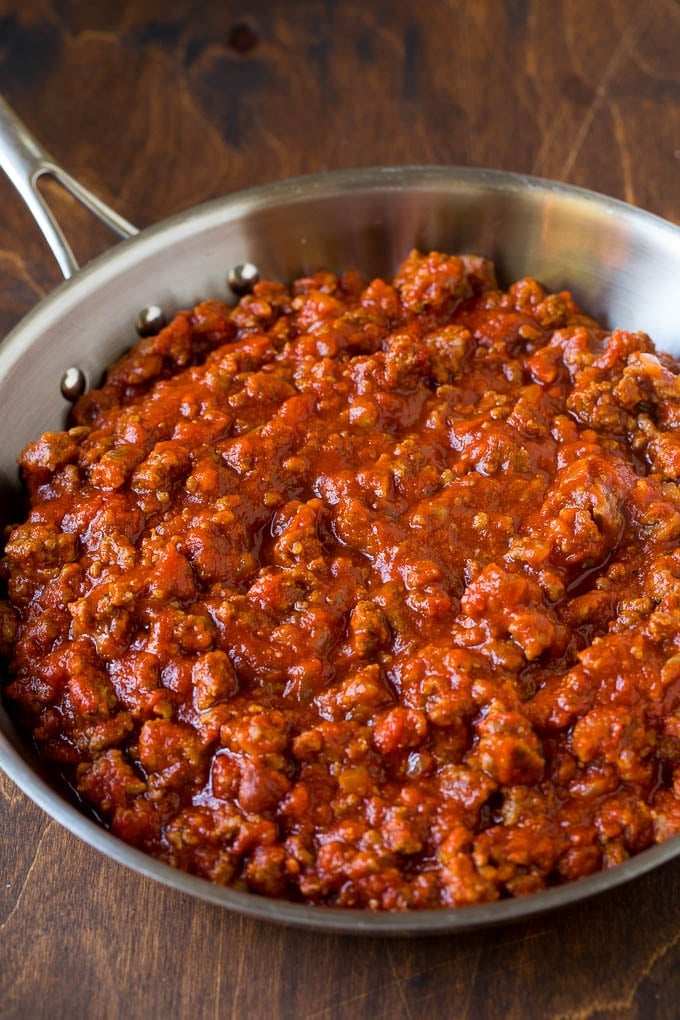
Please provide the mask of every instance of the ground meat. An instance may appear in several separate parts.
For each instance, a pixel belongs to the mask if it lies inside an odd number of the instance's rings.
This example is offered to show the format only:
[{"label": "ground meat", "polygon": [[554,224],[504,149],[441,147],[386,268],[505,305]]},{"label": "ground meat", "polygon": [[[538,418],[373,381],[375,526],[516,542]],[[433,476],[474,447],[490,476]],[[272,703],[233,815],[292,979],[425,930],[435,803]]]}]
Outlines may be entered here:
[{"label": "ground meat", "polygon": [[382,910],[454,907],[532,893],[614,864],[680,831],[680,370],[642,334],[605,330],[581,313],[567,293],[550,294],[530,278],[499,290],[491,263],[478,257],[412,252],[391,282],[320,272],[290,285],[262,282],[234,308],[212,300],[179,314],[158,336],[140,341],[74,409],[68,431],[44,433],[19,458],[31,502],[28,517],[8,533],[2,566],[8,598],[0,603],[0,652],[10,663],[4,694],[9,710],[115,834],[166,862],[219,883],[310,903]]}]

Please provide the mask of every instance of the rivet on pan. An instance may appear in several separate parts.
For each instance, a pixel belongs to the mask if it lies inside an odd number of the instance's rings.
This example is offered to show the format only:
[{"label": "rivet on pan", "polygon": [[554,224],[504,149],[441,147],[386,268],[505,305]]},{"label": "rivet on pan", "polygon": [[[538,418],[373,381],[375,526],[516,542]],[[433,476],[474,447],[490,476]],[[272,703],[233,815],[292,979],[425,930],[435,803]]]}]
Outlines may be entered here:
[{"label": "rivet on pan", "polygon": [[135,322],[136,329],[140,337],[146,337],[156,335],[165,326],[165,317],[162,309],[156,305],[151,305],[141,310]]},{"label": "rivet on pan", "polygon": [[260,276],[258,268],[251,263],[244,263],[236,266],[228,273],[228,284],[235,295],[241,296],[251,292],[256,284],[259,280]]},{"label": "rivet on pan", "polygon": [[83,371],[76,367],[70,367],[65,371],[60,383],[60,389],[62,394],[65,399],[71,402],[75,402],[85,391],[87,383],[85,375]]}]

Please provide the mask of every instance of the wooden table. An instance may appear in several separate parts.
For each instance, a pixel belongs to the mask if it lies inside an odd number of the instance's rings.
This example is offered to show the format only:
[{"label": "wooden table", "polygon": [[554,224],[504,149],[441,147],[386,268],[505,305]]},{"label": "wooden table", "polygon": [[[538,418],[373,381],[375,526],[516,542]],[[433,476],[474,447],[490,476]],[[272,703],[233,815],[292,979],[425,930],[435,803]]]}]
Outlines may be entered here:
[{"label": "wooden table", "polygon": [[[0,89],[62,164],[141,228],[194,203],[256,183],[308,172],[366,164],[439,163],[478,165],[536,173],[607,192],[680,223],[680,3],[676,0],[428,0],[413,4],[373,0],[236,3],[232,0],[128,0],[110,4],[73,0],[0,0]],[[161,887],[103,858],[53,823],[6,779],[0,777],[0,1016],[8,1018],[294,1018],[317,1020],[334,1018],[595,1017],[677,1017],[680,1010],[680,861],[588,903],[503,930],[433,939],[377,940],[310,934],[246,920]],[[0,335],[9,330],[58,280],[58,272],[31,221],[4,179],[0,180]],[[71,201],[55,200],[82,262],[104,247],[107,238]]]}]

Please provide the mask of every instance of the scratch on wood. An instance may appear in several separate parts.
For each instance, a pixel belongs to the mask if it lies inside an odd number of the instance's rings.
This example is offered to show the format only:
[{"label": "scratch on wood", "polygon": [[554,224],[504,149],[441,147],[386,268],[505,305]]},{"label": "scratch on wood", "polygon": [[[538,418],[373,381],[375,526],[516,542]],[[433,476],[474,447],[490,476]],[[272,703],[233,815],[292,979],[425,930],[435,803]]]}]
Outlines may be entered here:
[{"label": "scratch on wood", "polygon": [[[463,53],[475,52],[471,47],[469,29],[469,20],[467,16],[460,19],[460,29]],[[471,76],[469,73],[464,73],[462,78],[464,109],[469,110],[474,109],[473,99],[470,86]],[[472,162],[472,155],[470,141],[470,130],[465,132],[464,142],[466,163]]]},{"label": "scratch on wood", "polygon": [[[384,999],[386,991],[391,985],[381,980],[379,984],[370,988],[366,991],[342,1000],[333,1002],[322,1008],[311,1013],[306,1013],[300,1020],[323,1020],[324,1017],[329,1017],[333,1020],[338,1017],[351,1015],[351,1013],[344,1012],[348,1006],[354,1006],[362,1000],[364,1000],[375,993],[377,988]],[[397,1018],[392,1017],[391,1020],[397,1020]],[[363,1015],[368,1016],[365,1012]]]},{"label": "scratch on wood", "polygon": [[289,143],[281,134],[279,130],[272,129],[265,123],[258,123],[258,127],[262,141],[264,146],[268,145],[280,160],[282,164],[285,164],[285,160],[288,154]]},{"label": "scratch on wood", "polygon": [[[473,959],[471,963],[466,963],[466,977],[467,995],[464,1004],[457,1006],[456,1020],[460,1020],[469,1015],[469,1005],[475,992],[475,982],[479,967],[481,952],[478,945],[467,950],[456,952],[457,961]],[[493,947],[488,947],[487,959],[494,955],[501,954],[505,955],[510,947],[514,948],[541,938],[545,938],[548,929],[543,928],[538,931],[523,934],[515,938],[500,941]],[[437,972],[450,968],[451,962],[448,958],[437,964],[416,973],[434,976]],[[432,994],[436,999],[438,992]]]},{"label": "scratch on wood", "polygon": [[[232,1005],[231,1016],[231,1020],[239,1020],[240,1016],[238,1000],[240,993],[245,958],[247,950],[246,940],[238,938],[237,943],[240,949],[240,953],[233,991],[231,998]],[[218,1008],[215,1015],[219,1017],[220,1013]],[[216,1005],[219,1007],[219,998]]]},{"label": "scratch on wood", "polygon": [[598,1000],[589,1002],[588,1006],[581,1009],[574,1010],[563,1014],[564,1020],[588,1020],[597,1013],[606,1010],[620,1016],[624,1010],[628,1013],[632,1006],[639,984],[648,976],[659,961],[680,943],[680,931],[668,943],[654,951],[636,979],[635,979],[628,995],[611,1001]]},{"label": "scratch on wood", "polygon": [[[220,924],[217,945],[217,955],[216,953],[217,964],[216,968],[215,1007],[214,1015],[217,1020],[223,1015],[223,1011],[221,1007],[222,975],[223,969],[222,953],[223,947],[223,924]],[[241,964],[242,966],[243,955],[241,953]],[[237,986],[238,984],[238,975],[237,977]]]},{"label": "scratch on wood", "polygon": [[391,947],[387,942],[387,956],[392,974],[397,987],[400,999],[404,1008],[405,1014],[408,1020],[414,1020],[407,1001],[402,982],[402,979],[399,974],[394,959]]},{"label": "scratch on wood", "polygon": [[550,125],[548,129],[543,135],[541,144],[532,165],[531,174],[540,174],[544,172],[544,163],[549,151],[555,137],[560,135],[564,129],[564,104],[561,103],[554,117],[552,117]]},{"label": "scratch on wood", "polygon": [[616,47],[597,84],[594,97],[579,126],[562,168],[561,177],[568,179],[595,117],[605,99],[610,81],[617,70],[626,52],[634,43],[650,20],[653,7],[641,7],[637,18],[633,18],[627,28],[622,34]]},{"label": "scratch on wood", "polygon": [[478,951],[475,956],[472,969],[467,979],[467,992],[464,1007],[459,1014],[461,1018],[469,1015],[469,1006],[474,993],[476,980],[479,968],[480,952]]},{"label": "scratch on wood", "polygon": [[620,151],[621,165],[624,177],[624,196],[627,202],[635,205],[635,195],[633,179],[632,166],[629,149],[626,143],[625,130],[625,121],[621,114],[619,105],[615,103],[610,103],[613,124],[615,137]]},{"label": "scratch on wood", "polygon": [[0,250],[0,262],[5,262],[13,267],[19,276],[36,295],[39,299],[45,296],[45,291],[33,278],[28,271],[24,260],[18,253],[6,250]]},{"label": "scratch on wood", "polygon": [[545,938],[550,929],[547,928],[541,928],[540,930],[532,932],[526,934],[522,934],[515,938],[510,938],[499,943],[497,947],[499,950],[506,951],[508,946],[512,946],[515,947],[524,943],[538,939]]},{"label": "scratch on wood", "polygon": [[[641,47],[634,54],[635,62],[640,71],[655,80],[676,82],[680,81],[680,65],[677,61],[669,66],[660,66],[653,58],[655,51],[653,47]],[[675,15],[676,20],[680,21],[680,0],[657,0],[657,5],[664,5],[666,12]],[[669,35],[672,29],[669,25],[664,34]]]},{"label": "scratch on wood", "polygon": [[17,896],[16,900],[12,909],[0,926],[0,933],[4,930],[20,907],[21,901],[26,888],[30,880],[31,876],[40,856],[41,849],[48,835],[55,826],[55,822],[50,820],[47,825],[40,838],[34,852],[32,861],[25,875]]},{"label": "scratch on wood", "polygon": [[0,774],[0,798],[11,807],[18,805],[26,799],[26,795],[7,777],[3,774]]}]

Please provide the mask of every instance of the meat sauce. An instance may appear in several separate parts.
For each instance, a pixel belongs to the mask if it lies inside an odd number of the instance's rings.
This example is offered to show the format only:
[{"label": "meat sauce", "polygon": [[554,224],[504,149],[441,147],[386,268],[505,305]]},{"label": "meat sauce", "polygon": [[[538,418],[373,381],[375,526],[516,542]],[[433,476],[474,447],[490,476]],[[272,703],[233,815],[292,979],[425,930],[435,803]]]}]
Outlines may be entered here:
[{"label": "meat sauce", "polygon": [[529,894],[607,868],[680,832],[680,368],[642,333],[605,330],[578,310],[568,293],[549,294],[531,278],[500,291],[486,259],[412,252],[391,283],[322,272],[291,285],[263,281],[234,308],[212,300],[180,313],[157,336],[140,341],[74,408],[69,428],[29,444],[19,459],[30,500],[29,518],[8,533],[3,564],[9,598],[0,605],[0,635],[9,666],[5,702],[39,747],[118,837],[172,865],[224,885],[314,904],[386,910],[458,906]]}]

